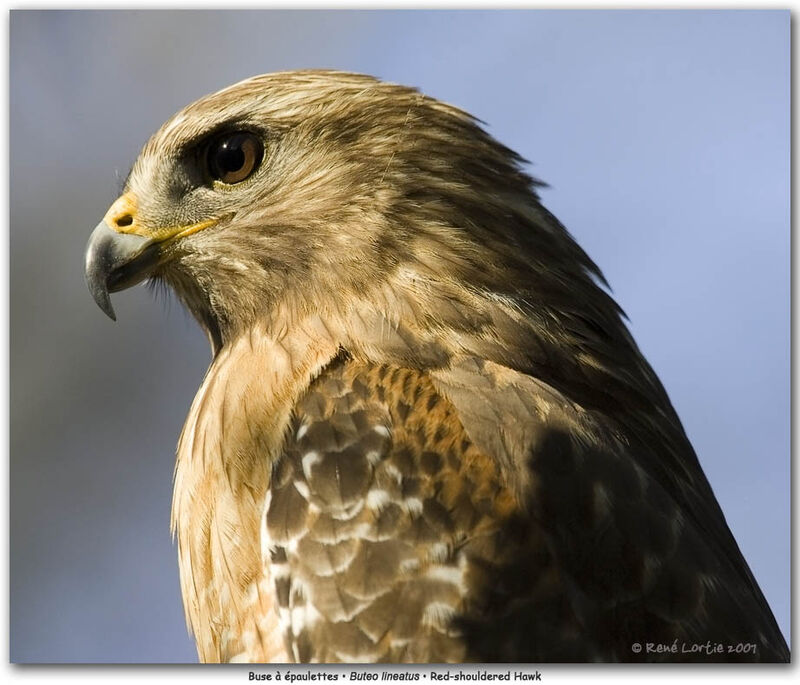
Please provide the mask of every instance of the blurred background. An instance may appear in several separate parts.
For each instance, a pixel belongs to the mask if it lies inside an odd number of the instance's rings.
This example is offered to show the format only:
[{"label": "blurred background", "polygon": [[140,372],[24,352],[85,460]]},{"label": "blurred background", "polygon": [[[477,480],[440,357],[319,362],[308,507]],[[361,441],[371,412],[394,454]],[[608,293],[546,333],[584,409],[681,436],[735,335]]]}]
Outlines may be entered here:
[{"label": "blurred background", "polygon": [[179,591],[176,554],[168,530],[174,450],[183,420],[211,356],[204,336],[180,306],[141,287],[113,296],[119,323],[110,322],[93,303],[83,281],[83,249],[88,236],[115,197],[140,147],[167,117],[198,97],[260,72],[321,66],[363,72],[418,88],[480,116],[497,138],[533,162],[532,172],[551,185],[541,193],[546,206],[560,218],[604,271],[645,355],[663,380],[742,548],[788,640],[790,625],[790,396],[789,13],[785,11],[566,11],[462,11],[62,12],[12,11],[10,24],[11,332],[11,500],[10,657],[13,662],[195,662],[195,648],[186,631]]}]

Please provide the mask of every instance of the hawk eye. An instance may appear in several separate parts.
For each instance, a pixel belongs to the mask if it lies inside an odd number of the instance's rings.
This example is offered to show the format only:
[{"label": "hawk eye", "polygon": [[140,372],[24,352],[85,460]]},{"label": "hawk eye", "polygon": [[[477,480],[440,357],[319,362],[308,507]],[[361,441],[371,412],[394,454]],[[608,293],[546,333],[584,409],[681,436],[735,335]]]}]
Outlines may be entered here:
[{"label": "hawk eye", "polygon": [[237,132],[223,135],[213,140],[207,149],[207,166],[211,177],[226,184],[235,184],[243,181],[251,175],[261,162],[263,155],[263,145],[257,136],[248,132]]}]

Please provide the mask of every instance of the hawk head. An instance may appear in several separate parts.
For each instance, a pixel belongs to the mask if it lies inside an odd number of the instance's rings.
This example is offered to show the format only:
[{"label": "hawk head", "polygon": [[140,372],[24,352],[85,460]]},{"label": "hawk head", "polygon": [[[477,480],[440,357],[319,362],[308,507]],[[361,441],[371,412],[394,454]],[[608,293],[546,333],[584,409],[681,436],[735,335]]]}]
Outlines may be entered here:
[{"label": "hawk head", "polygon": [[[393,324],[403,321],[413,328],[481,333],[485,342],[501,340],[508,349],[518,310],[526,309],[526,329],[532,313],[552,333],[570,315],[572,331],[620,330],[617,307],[595,283],[601,274],[558,222],[538,203],[535,181],[521,170],[522,159],[488,135],[470,115],[409,88],[342,72],[308,71],[257,76],[199,100],[172,117],[145,145],[125,184],[124,191],[91,236],[86,255],[86,276],[91,291],[101,308],[114,319],[108,294],[149,278],[167,282],[208,333],[215,351],[258,320],[283,324],[314,310],[349,317],[355,301],[364,302]],[[496,313],[498,301],[508,310],[502,317]]]}]

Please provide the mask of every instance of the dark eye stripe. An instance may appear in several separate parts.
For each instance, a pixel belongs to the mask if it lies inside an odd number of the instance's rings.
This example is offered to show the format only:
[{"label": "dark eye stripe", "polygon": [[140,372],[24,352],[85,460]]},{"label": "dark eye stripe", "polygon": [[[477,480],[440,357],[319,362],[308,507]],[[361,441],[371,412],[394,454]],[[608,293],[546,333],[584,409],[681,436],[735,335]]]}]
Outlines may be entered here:
[{"label": "dark eye stripe", "polygon": [[216,138],[209,145],[206,158],[208,171],[212,178],[227,184],[235,184],[245,180],[256,170],[263,157],[263,146],[260,139],[254,134],[247,132],[236,132],[225,134]]}]

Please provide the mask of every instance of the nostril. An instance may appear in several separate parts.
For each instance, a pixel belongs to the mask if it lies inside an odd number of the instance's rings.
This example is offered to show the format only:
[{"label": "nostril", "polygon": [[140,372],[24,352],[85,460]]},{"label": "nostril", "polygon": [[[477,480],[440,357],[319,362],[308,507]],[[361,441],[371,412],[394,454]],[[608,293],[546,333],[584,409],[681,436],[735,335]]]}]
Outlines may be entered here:
[{"label": "nostril", "polygon": [[133,222],[133,218],[131,214],[124,214],[116,219],[117,226],[121,227],[125,227],[130,226]]}]

